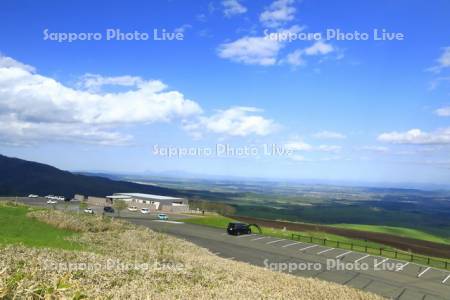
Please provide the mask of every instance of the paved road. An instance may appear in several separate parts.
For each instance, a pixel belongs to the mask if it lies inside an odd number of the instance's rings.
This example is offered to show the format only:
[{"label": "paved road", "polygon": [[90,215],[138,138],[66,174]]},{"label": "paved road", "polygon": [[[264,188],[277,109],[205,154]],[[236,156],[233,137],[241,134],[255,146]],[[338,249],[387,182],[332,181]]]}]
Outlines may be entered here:
[{"label": "paved road", "polygon": [[[450,299],[450,272],[431,268],[411,263],[340,249],[335,249],[318,245],[277,238],[258,235],[229,236],[223,230],[202,226],[182,223],[182,215],[169,214],[169,219],[176,221],[163,222],[156,220],[156,214],[143,215],[124,211],[121,216],[134,223],[187,240],[207,249],[219,256],[277,270],[284,267],[290,268],[282,271],[305,277],[311,277],[346,285],[367,291],[373,292],[388,298],[404,300],[426,299]],[[45,199],[37,199],[19,198],[18,201],[33,205],[46,206]],[[62,203],[57,203],[56,208],[61,209],[78,210],[78,203],[71,203],[67,206]],[[100,213],[102,208],[93,208]]]},{"label": "paved road", "polygon": [[[402,300],[427,299],[450,299],[450,273],[440,270],[405,262],[373,256],[341,249],[335,249],[307,243],[300,243],[290,240],[258,235],[228,236],[223,230],[197,225],[181,223],[171,223],[148,220],[140,220],[132,219],[133,223],[146,226],[152,229],[179,237],[194,243],[209,250],[219,256],[273,269],[291,265],[291,274],[306,277],[312,277],[341,284],[376,293],[385,297]],[[357,265],[361,266],[359,270],[355,270]]]}]

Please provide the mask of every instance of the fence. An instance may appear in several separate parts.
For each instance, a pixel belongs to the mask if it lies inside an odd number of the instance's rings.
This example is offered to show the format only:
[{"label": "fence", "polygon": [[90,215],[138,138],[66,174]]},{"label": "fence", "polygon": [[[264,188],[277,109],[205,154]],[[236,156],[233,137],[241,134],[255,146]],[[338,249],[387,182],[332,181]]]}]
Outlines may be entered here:
[{"label": "fence", "polygon": [[292,240],[303,241],[316,244],[337,248],[346,249],[358,252],[362,252],[370,254],[383,256],[385,257],[397,259],[405,261],[413,262],[430,266],[443,269],[450,269],[450,263],[447,261],[425,256],[422,256],[406,252],[390,249],[380,248],[376,248],[365,245],[362,245],[346,242],[329,240],[310,236],[305,236],[298,234],[294,234],[290,235]]}]

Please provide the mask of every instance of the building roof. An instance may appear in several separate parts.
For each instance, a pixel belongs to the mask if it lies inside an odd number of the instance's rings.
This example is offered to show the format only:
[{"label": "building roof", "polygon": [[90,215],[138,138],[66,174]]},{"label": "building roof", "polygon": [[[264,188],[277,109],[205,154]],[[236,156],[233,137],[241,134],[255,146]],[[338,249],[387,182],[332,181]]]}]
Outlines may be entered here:
[{"label": "building roof", "polygon": [[134,197],[146,199],[159,200],[181,200],[184,198],[173,197],[157,195],[152,194],[136,193],[115,193],[114,196],[121,196]]},{"label": "building roof", "polygon": [[115,199],[128,199],[132,198],[130,196],[119,194],[121,195],[114,194],[116,195],[112,195],[106,196],[106,198]]}]

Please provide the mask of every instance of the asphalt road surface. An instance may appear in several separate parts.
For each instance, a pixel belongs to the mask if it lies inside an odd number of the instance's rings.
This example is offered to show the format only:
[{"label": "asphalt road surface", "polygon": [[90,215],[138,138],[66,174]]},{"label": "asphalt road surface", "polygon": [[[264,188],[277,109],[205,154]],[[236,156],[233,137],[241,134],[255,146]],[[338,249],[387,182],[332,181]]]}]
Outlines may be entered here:
[{"label": "asphalt road surface", "polygon": [[[169,214],[169,221],[158,221],[155,213],[146,215],[135,212],[123,211],[121,217],[133,223],[140,225],[181,238],[208,249],[213,253],[224,258],[240,261],[282,272],[304,277],[312,277],[349,286],[366,291],[372,292],[391,299],[410,300],[450,299],[450,272],[416,264],[366,254],[342,249],[337,249],[285,239],[252,234],[253,235],[230,236],[223,230],[204,226],[182,223],[182,215]],[[33,205],[48,206],[43,198],[31,199],[18,197],[17,201]],[[78,210],[78,204],[73,202],[68,204],[59,202],[55,207],[59,209]],[[96,213],[101,213],[102,207],[93,207]]]},{"label": "asphalt road surface", "polygon": [[131,222],[187,240],[208,249],[213,253],[224,258],[245,262],[274,270],[280,270],[287,267],[284,271],[296,275],[306,277],[312,277],[345,285],[375,293],[388,298],[405,300],[424,299],[450,299],[450,272],[419,265],[342,249],[335,249],[318,245],[277,238],[258,235],[251,235],[231,236],[219,229],[179,222],[162,222],[153,220],[133,219]]}]

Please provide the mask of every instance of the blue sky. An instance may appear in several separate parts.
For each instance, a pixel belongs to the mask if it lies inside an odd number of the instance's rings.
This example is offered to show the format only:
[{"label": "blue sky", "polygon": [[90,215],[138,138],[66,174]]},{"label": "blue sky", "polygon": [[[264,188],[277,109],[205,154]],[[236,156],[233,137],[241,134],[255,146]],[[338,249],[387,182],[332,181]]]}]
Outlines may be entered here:
[{"label": "blue sky", "polygon": [[[446,183],[450,178],[450,3],[446,1],[347,1],[278,0],[266,1],[233,0],[217,1],[128,1],[123,3],[108,1],[70,1],[64,2],[2,1],[0,8],[0,153],[51,164],[64,169],[124,172],[166,171],[269,178],[345,180],[349,181]],[[150,34],[148,40],[106,40],[107,29]],[[328,30],[351,34],[356,32],[368,34],[368,40],[338,40],[325,36]],[[69,33],[81,38],[80,33],[100,33],[100,40],[57,41],[53,38]],[[234,149],[255,148],[251,154],[239,157],[234,153],[217,156],[217,143]],[[321,33],[321,39],[288,41],[269,37],[268,33],[298,37],[308,33]],[[153,30],[182,34],[183,40],[153,41]],[[403,39],[374,41],[374,30],[403,34]],[[169,157],[163,153],[168,151],[192,151],[189,155]],[[264,145],[276,145],[282,153],[264,153]],[[198,149],[210,149],[214,154],[206,155]],[[45,40],[45,29],[53,37]]]}]

